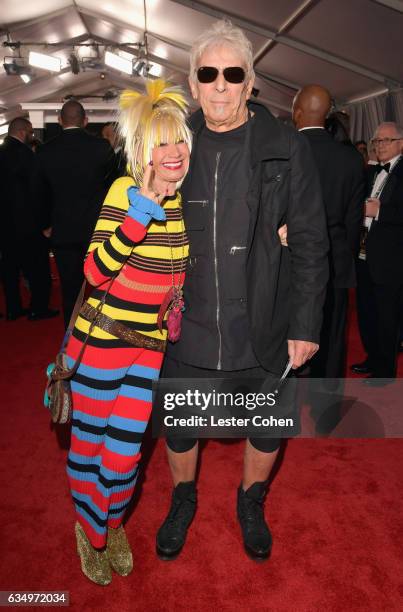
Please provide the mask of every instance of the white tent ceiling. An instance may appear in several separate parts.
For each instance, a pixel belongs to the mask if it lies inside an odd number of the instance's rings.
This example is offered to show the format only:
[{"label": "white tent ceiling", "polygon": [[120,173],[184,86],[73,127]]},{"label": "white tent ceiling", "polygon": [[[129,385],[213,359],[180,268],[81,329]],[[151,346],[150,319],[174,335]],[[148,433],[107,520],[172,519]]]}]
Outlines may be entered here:
[{"label": "white tent ceiling", "polygon": [[[403,26],[403,0],[216,0],[210,3],[187,0],[19,0],[0,0],[0,42],[33,43],[16,49],[2,46],[0,50],[2,65],[4,56],[28,55],[29,50],[46,52],[61,57],[63,69],[58,75],[37,68],[32,83],[24,84],[19,76],[8,76],[0,65],[0,124],[21,112],[21,103],[43,102],[61,102],[66,95],[82,96],[85,105],[94,102],[106,92],[139,85],[142,78],[125,75],[107,67],[73,74],[67,59],[73,51],[82,56],[95,54],[94,47],[77,47],[79,43],[98,43],[101,60],[106,47],[122,46],[120,50],[136,57],[139,48],[134,44],[143,42],[147,31],[148,57],[151,63],[161,66],[161,75],[185,86],[188,68],[188,50],[194,39],[217,18],[227,17],[243,28],[253,44],[259,99],[266,103],[275,114],[285,116],[289,113],[292,99],[299,87],[308,83],[318,83],[327,87],[339,104],[383,93],[389,89],[401,87],[403,80],[403,65],[401,53]],[[46,42],[57,46],[41,47],[33,44]]]}]

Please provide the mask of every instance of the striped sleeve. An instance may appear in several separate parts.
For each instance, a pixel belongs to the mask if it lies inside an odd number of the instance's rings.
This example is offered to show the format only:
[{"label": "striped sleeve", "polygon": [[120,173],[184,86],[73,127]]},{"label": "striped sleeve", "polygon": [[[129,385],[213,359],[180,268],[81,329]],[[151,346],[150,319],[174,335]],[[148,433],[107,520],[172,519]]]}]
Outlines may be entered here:
[{"label": "striped sleeve", "polygon": [[127,215],[128,205],[127,189],[134,184],[132,177],[121,177],[113,183],[106,197],[90,243],[84,266],[84,274],[90,284],[97,286],[116,274],[122,267],[131,254],[134,245],[142,241],[146,234],[146,228],[141,224]]}]

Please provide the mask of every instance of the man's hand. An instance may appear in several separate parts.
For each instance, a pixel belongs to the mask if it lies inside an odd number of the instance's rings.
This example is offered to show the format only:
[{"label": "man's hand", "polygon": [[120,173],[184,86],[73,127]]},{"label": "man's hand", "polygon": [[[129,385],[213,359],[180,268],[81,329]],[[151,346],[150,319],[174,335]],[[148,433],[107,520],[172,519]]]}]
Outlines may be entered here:
[{"label": "man's hand", "polygon": [[378,214],[380,206],[380,200],[376,198],[368,198],[365,203],[365,216],[375,218]]},{"label": "man's hand", "polygon": [[314,354],[318,351],[319,345],[315,343],[307,341],[299,340],[288,340],[288,350],[289,358],[292,363],[292,369],[296,369],[300,367],[305,364],[308,360],[312,358]]},{"label": "man's hand", "polygon": [[287,237],[287,225],[285,224],[278,229],[278,235],[282,246],[288,246]]}]

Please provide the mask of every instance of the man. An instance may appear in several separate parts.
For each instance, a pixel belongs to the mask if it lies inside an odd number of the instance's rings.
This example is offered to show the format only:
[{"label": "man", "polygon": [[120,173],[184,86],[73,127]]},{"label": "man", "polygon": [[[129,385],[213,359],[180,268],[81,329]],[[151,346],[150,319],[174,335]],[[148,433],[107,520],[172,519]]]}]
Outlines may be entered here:
[{"label": "man", "polygon": [[356,278],[355,263],[358,253],[365,193],[365,177],[363,159],[352,146],[347,146],[335,141],[325,129],[325,121],[331,107],[331,96],[325,88],[317,85],[308,85],[301,89],[296,96],[293,103],[293,121],[296,127],[309,141],[319,174],[326,214],[330,244],[329,259],[330,276],[324,311],[324,319],[320,339],[320,349],[311,362],[311,376],[318,378],[342,378],[344,373],[346,350],[346,322],[348,302],[348,288],[356,286]]},{"label": "man", "polygon": [[72,100],[65,103],[61,110],[59,121],[63,129],[60,135],[40,147],[36,156],[35,189],[37,204],[41,212],[42,226],[46,234],[50,236],[61,284],[64,319],[67,326],[83,280],[83,261],[106,191],[116,177],[116,163],[113,151],[107,141],[88,134],[85,130],[88,121],[83,107],[79,102]]},{"label": "man", "polygon": [[118,176],[125,176],[127,173],[127,162],[123,147],[118,134],[115,124],[111,122],[107,122],[103,127],[101,131],[102,138],[108,140],[110,144],[114,151],[116,158],[116,163],[118,170]]},{"label": "man", "polygon": [[358,373],[366,373],[370,375],[365,382],[372,386],[386,384],[385,379],[396,377],[396,368],[403,287],[403,160],[401,153],[403,138],[403,128],[392,122],[384,122],[377,127],[373,140],[379,162],[375,169],[374,176],[365,205],[365,225],[368,232],[358,268],[357,305],[361,336],[367,353],[367,358],[363,363],[355,364],[351,368]]},{"label": "man", "polygon": [[359,140],[355,141],[354,145],[357,150],[362,156],[364,160],[365,165],[367,165],[369,160],[368,154],[367,143],[363,140]]},{"label": "man", "polygon": [[[326,227],[317,174],[306,140],[278,122],[266,108],[255,104],[247,105],[254,82],[252,47],[242,31],[226,21],[219,21],[196,41],[191,52],[190,89],[201,108],[190,120],[195,135],[190,170],[182,189],[185,223],[190,243],[190,262],[185,285],[185,308],[181,337],[178,343],[169,347],[162,376],[178,378],[235,378],[276,375],[283,371],[288,355],[295,369],[312,357],[318,347],[321,313],[327,278],[327,246]],[[237,510],[247,553],[255,559],[267,559],[271,549],[271,535],[264,518],[263,504],[267,480],[278,452],[279,440],[260,438],[246,441],[243,479],[239,489]],[[170,512],[157,534],[157,553],[161,558],[171,559],[178,555],[184,544],[188,528],[196,511],[195,475],[198,449],[197,440],[171,438],[167,440],[169,462],[175,484]],[[282,248],[276,232],[287,218],[290,250]]]},{"label": "man", "polygon": [[[1,236],[2,267],[7,311],[7,320],[14,320],[26,314],[31,321],[56,316],[59,311],[49,309],[48,304],[50,295],[51,281],[47,241],[41,233],[35,213],[32,193],[30,188],[34,158],[34,154],[31,148],[34,133],[31,122],[23,117],[17,117],[10,122],[7,136],[4,143],[0,148],[0,167],[2,191],[1,200],[2,211]],[[20,292],[20,278],[21,270],[29,284],[31,299],[29,310],[22,308]]]}]

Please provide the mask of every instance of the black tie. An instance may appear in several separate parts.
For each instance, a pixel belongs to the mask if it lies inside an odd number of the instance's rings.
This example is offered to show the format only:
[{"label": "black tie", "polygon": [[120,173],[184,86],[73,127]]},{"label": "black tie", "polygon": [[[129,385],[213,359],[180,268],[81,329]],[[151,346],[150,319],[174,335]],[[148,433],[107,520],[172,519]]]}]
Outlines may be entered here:
[{"label": "black tie", "polygon": [[375,170],[378,175],[382,170],[383,170],[389,173],[390,168],[390,164],[389,162],[383,165],[379,164],[375,165]]}]

